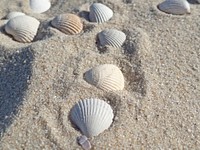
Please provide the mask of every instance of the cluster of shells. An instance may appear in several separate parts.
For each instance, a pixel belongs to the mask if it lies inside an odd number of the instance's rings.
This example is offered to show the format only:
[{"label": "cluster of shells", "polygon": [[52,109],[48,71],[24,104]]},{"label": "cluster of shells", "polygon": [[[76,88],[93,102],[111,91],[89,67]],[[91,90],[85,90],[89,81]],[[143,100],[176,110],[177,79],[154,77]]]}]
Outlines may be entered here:
[{"label": "cluster of shells", "polygon": [[[90,149],[91,146],[87,138],[99,135],[101,133],[105,130],[109,128],[113,121],[114,116],[112,108],[108,103],[100,99],[96,98],[90,98],[81,100],[74,105],[70,112],[70,116],[71,120],[80,130],[84,136],[79,137],[78,140],[79,144],[81,144],[84,149]],[[123,74],[118,66],[111,64],[102,64],[94,67],[87,70],[83,75],[84,80],[89,84],[104,91],[119,91],[124,89],[124,78]],[[21,42],[32,42],[37,33],[40,23],[38,20],[32,17],[28,16],[21,12],[10,12],[6,17],[8,21],[5,26],[5,30],[8,34],[12,35],[15,40]],[[73,35],[81,33],[83,28],[83,24],[80,17],[74,14],[69,13],[65,13],[54,17],[51,22],[51,25],[55,28],[68,35]],[[126,40],[126,36],[123,32],[116,29],[105,29],[97,34],[98,39],[101,46],[111,46],[117,48],[121,47]],[[190,7],[189,3],[185,0],[166,0],[158,5],[158,9],[164,12],[177,15],[183,14],[190,13]],[[103,23],[109,21],[113,16],[113,11],[108,7],[103,4],[99,3],[94,3],[90,6],[89,19],[92,22],[99,23]],[[49,0],[29,0],[30,7],[34,13],[42,13],[46,11],[50,8],[51,4]]]}]

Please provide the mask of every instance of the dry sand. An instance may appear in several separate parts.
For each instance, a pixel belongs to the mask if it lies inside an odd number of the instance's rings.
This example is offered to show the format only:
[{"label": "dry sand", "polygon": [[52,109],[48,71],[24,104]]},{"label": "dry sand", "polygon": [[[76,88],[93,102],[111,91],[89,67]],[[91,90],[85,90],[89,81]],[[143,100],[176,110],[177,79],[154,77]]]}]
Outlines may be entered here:
[{"label": "dry sand", "polygon": [[[51,9],[42,14],[32,14],[28,7],[28,2],[21,0],[1,0],[0,13],[1,19],[10,11],[21,11],[40,20],[41,24],[38,35],[33,43],[24,44],[14,41],[10,36],[6,35],[3,28],[4,20],[1,20],[0,47],[0,131],[1,135],[0,144],[0,149],[5,150],[38,149],[61,149],[66,150],[83,149],[77,144],[76,139],[82,133],[73,127],[69,119],[69,112],[73,105],[81,99],[95,97],[103,99],[111,104],[115,114],[114,122],[109,129],[97,136],[90,139],[93,148],[98,150],[107,149],[111,150],[120,149],[200,149],[200,143],[200,27],[200,6],[191,0],[191,14],[179,16],[170,15],[159,11],[156,6],[163,0],[107,0],[101,2],[113,9],[114,15],[111,20],[100,25],[88,22],[86,18],[82,17],[84,24],[84,30],[80,35],[68,36],[52,27],[49,22],[55,15],[66,12],[71,12],[87,17],[84,12],[91,1],[71,1],[53,0]],[[98,89],[83,80],[83,73],[92,67],[103,63],[111,63],[120,67],[125,77],[125,91],[114,93],[108,93]],[[124,31],[128,37],[122,48],[115,48],[109,47],[104,51],[96,45],[96,34],[106,28],[115,28]]]}]

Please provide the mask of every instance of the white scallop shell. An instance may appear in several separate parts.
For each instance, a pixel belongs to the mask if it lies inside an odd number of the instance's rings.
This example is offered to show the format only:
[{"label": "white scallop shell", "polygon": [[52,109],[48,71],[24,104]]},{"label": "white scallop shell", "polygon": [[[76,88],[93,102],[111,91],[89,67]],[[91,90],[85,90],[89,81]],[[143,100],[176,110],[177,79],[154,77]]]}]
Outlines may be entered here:
[{"label": "white scallop shell", "polygon": [[36,13],[42,13],[48,10],[51,6],[51,4],[49,0],[29,0],[29,5],[33,12]]},{"label": "white scallop shell", "polygon": [[121,31],[114,29],[106,29],[102,31],[98,34],[98,36],[100,43],[101,46],[105,46],[107,45],[112,46],[118,48],[116,47],[121,47],[126,39],[126,35]]},{"label": "white scallop shell", "polygon": [[107,21],[112,18],[113,15],[113,11],[108,7],[100,3],[93,3],[90,7],[89,18],[91,22],[93,22],[102,23]]},{"label": "white scallop shell", "polygon": [[81,21],[80,17],[74,14],[66,13],[67,14],[62,14],[55,17],[51,22],[52,26],[53,26],[66,34],[68,34],[72,35],[77,34],[81,32],[83,28],[83,23]]},{"label": "white scallop shell", "polygon": [[190,4],[186,1],[188,0],[165,0],[165,1],[158,5],[158,8],[162,11],[167,13],[176,15],[180,15],[188,13],[190,13]]},{"label": "white scallop shell", "polygon": [[37,19],[34,18],[26,15],[22,16],[18,16],[13,18],[9,20],[5,26],[5,30],[8,34],[12,35],[14,39],[20,42],[31,42],[34,38],[37,33],[38,28],[40,23]]},{"label": "white scallop shell", "polygon": [[112,91],[123,90],[124,86],[124,77],[120,69],[116,66],[112,64],[104,64],[91,68],[91,69],[84,73],[84,78],[88,83],[93,85],[103,90],[108,91]]},{"label": "white scallop shell", "polygon": [[11,12],[6,15],[6,19],[10,20],[11,19],[18,16],[24,16],[25,14],[21,12],[18,12],[14,11],[12,12]]},{"label": "white scallop shell", "polygon": [[114,117],[113,111],[110,105],[104,101],[96,98],[92,99],[85,99],[80,101],[72,108],[71,112],[71,116],[70,116],[72,121],[81,131],[85,136],[89,137],[96,136],[103,132],[105,130],[109,128],[113,121],[113,117]]}]

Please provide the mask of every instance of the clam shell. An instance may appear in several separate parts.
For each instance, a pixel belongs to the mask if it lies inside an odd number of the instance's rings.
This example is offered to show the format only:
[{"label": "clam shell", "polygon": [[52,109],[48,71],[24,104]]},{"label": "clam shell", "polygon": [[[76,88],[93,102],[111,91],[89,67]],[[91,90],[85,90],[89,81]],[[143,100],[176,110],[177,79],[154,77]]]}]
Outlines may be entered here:
[{"label": "clam shell", "polygon": [[183,14],[190,13],[190,4],[186,1],[188,0],[165,0],[165,1],[161,3],[158,5],[158,9],[166,13],[177,15],[181,15]]},{"label": "clam shell", "polygon": [[51,22],[52,26],[65,33],[65,34],[69,34],[72,35],[77,34],[81,32],[83,28],[83,23],[81,21],[80,17],[76,15],[67,13],[68,14],[62,14],[55,17]]},{"label": "clam shell", "polygon": [[81,100],[76,104],[74,106],[71,111],[71,116],[70,116],[73,123],[80,129],[83,134],[84,135],[88,137],[96,136],[103,132],[105,130],[109,128],[112,123],[113,119],[114,116],[113,111],[110,105],[104,101],[96,98],[90,98],[92,99],[87,99]]},{"label": "clam shell", "polygon": [[37,33],[37,32],[40,22],[36,19],[32,17],[24,15],[25,16],[18,16],[13,18],[9,20],[5,26],[5,30],[8,34],[12,35],[14,39],[20,42],[25,42],[23,43],[30,42],[31,42],[34,38]]},{"label": "clam shell", "polygon": [[15,12],[11,12],[6,15],[6,19],[10,20],[11,19],[18,16],[24,16],[25,14],[21,12],[19,12],[13,11]]},{"label": "clam shell", "polygon": [[113,15],[113,11],[108,7],[107,6],[100,3],[93,3],[90,7],[89,18],[91,22],[93,22],[102,23],[107,21],[112,18]]},{"label": "clam shell", "polygon": [[42,13],[48,10],[51,6],[51,4],[49,0],[29,0],[29,5],[33,12],[36,13]]},{"label": "clam shell", "polygon": [[126,39],[126,35],[121,31],[114,29],[106,29],[102,31],[98,34],[98,36],[100,43],[101,46],[105,46],[107,45],[112,46],[118,48],[116,47],[121,47]]},{"label": "clam shell", "polygon": [[96,86],[96,87],[106,91],[112,91],[123,90],[124,86],[124,77],[120,69],[116,66],[112,64],[104,64],[92,68],[86,72],[84,74],[84,78],[88,83],[93,85]]}]

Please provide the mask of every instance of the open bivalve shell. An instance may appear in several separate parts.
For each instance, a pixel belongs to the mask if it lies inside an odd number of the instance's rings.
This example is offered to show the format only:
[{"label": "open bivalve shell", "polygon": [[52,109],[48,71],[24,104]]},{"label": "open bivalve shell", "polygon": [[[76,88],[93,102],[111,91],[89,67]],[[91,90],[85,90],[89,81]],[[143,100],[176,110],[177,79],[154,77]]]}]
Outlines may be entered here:
[{"label": "open bivalve shell", "polygon": [[40,22],[36,19],[32,17],[24,15],[25,16],[18,16],[13,18],[9,20],[5,26],[5,30],[8,34],[12,35],[14,39],[20,42],[25,42],[23,43],[30,42],[31,42],[34,38],[37,33],[37,32]]},{"label": "open bivalve shell", "polygon": [[72,35],[77,34],[81,32],[83,28],[83,23],[81,21],[80,17],[76,15],[68,13],[66,14],[62,14],[55,17],[51,22],[52,26],[65,33],[66,34]]},{"label": "open bivalve shell", "polygon": [[165,0],[165,1],[158,5],[158,9],[159,9],[164,12],[167,13],[176,15],[180,15],[188,13],[190,13],[190,4],[186,1],[188,0]]},{"label": "open bivalve shell", "polygon": [[114,117],[113,111],[110,105],[104,101],[96,98],[90,98],[92,99],[87,99],[81,100],[76,104],[74,106],[71,111],[71,113],[70,117],[72,121],[81,131],[85,136],[90,137],[96,136],[103,132],[105,130],[109,128],[113,121],[113,117]]},{"label": "open bivalve shell", "polygon": [[42,13],[48,10],[51,6],[51,4],[49,0],[29,0],[29,5],[33,12],[36,13]]},{"label": "open bivalve shell", "polygon": [[92,68],[86,72],[84,74],[84,78],[88,83],[93,85],[103,90],[108,91],[114,91],[123,90],[124,86],[124,77],[120,69],[116,66],[112,64],[104,64]]},{"label": "open bivalve shell", "polygon": [[126,39],[126,35],[121,31],[114,29],[106,29],[104,30],[99,33],[98,32],[98,36],[100,43],[101,46],[107,46],[105,45],[116,47],[116,48],[121,47]]},{"label": "open bivalve shell", "polygon": [[93,3],[90,7],[89,18],[91,22],[93,22],[102,23],[107,21],[112,18],[113,15],[113,11],[108,7],[100,3]]},{"label": "open bivalve shell", "polygon": [[25,14],[21,12],[17,12],[13,11],[15,12],[11,12],[6,15],[6,19],[9,20],[15,17],[20,16],[24,16]]}]

